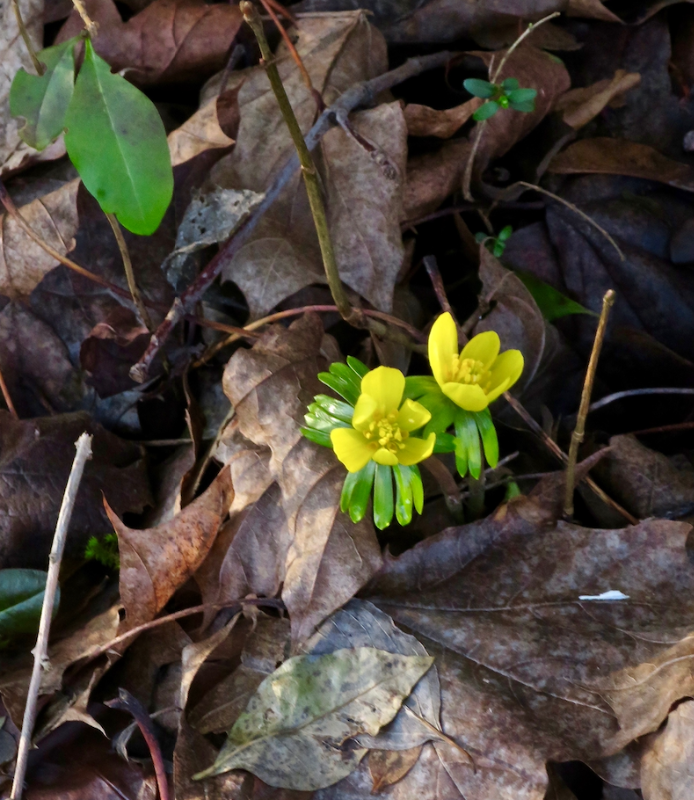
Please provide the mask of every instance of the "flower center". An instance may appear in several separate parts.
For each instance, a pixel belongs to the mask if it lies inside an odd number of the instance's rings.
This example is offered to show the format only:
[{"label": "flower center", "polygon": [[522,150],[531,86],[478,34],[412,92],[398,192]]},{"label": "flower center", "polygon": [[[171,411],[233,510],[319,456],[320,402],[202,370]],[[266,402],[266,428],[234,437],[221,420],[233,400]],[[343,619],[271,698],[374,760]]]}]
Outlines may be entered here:
[{"label": "flower center", "polygon": [[408,438],[409,433],[400,429],[396,422],[397,416],[397,412],[391,412],[384,416],[377,415],[370,423],[369,428],[364,433],[365,439],[377,441],[379,445],[394,454],[405,447],[404,441]]},{"label": "flower center", "polygon": [[491,376],[490,371],[486,369],[483,362],[469,358],[462,359],[458,356],[453,356],[450,371],[452,382],[467,384],[475,384],[480,385],[483,390],[487,391]]}]

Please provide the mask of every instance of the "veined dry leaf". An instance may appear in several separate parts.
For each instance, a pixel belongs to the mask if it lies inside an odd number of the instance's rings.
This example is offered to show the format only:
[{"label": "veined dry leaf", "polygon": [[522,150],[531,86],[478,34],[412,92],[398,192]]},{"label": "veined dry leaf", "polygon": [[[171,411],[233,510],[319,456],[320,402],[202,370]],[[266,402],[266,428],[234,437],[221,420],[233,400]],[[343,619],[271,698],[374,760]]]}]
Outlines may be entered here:
[{"label": "veined dry leaf", "polygon": [[[473,755],[478,771],[450,761],[451,755],[438,741],[435,747],[463,796],[486,800],[541,800],[546,788],[545,761],[594,760],[615,753],[637,737],[657,729],[675,701],[692,693],[689,665],[694,647],[694,605],[688,600],[694,579],[685,545],[691,525],[654,519],[623,530],[592,530],[558,522],[527,498],[517,498],[485,521],[441,532],[395,559],[389,558],[376,583],[374,602],[415,635],[435,658],[442,688],[442,731]],[[620,602],[579,600],[617,590],[627,597]]]},{"label": "veined dry leaf", "polygon": [[613,103],[631,89],[639,85],[641,81],[640,73],[629,73],[622,69],[617,69],[612,79],[605,79],[597,82],[587,87],[573,89],[560,96],[555,105],[555,111],[560,112],[565,123],[576,130],[580,129],[594,118],[607,106]]},{"label": "veined dry leaf", "polygon": [[472,146],[468,139],[457,139],[445,143],[435,152],[422,154],[410,160],[407,167],[407,179],[404,189],[404,215],[406,220],[413,221],[432,212],[451,194],[460,188],[467,161],[471,152]]},{"label": "veined dry leaf", "polygon": [[647,145],[627,140],[608,138],[582,139],[570,145],[552,160],[549,166],[549,172],[564,174],[580,174],[587,173],[621,175],[656,181],[687,191],[694,191],[694,169],[688,164],[672,160]]},{"label": "veined dry leaf", "polygon": [[74,456],[74,443],[84,430],[93,435],[93,458],[87,463],[72,518],[66,545],[66,558],[82,558],[87,538],[108,529],[108,520],[104,513],[102,499],[104,491],[116,513],[141,512],[151,501],[145,466],[139,446],[120,439],[97,424],[84,412],[18,421],[8,412],[0,410],[0,504],[4,513],[0,514],[0,564],[1,568],[17,566],[45,569],[63,494]]},{"label": "veined dry leaf", "polygon": [[126,612],[125,626],[129,629],[153,618],[163,607],[176,590],[192,575],[205,558],[233,499],[233,490],[229,470],[225,467],[206,491],[171,520],[151,529],[135,530],[124,525],[110,506],[106,503],[107,514],[118,536],[120,560],[120,593]]},{"label": "veined dry leaf", "polygon": [[368,765],[373,784],[371,793],[376,794],[386,787],[398,782],[410,771],[417,761],[422,751],[422,745],[406,750],[397,751],[381,750],[371,750],[368,759]]},{"label": "veined dry leaf", "polygon": [[362,732],[374,735],[395,716],[403,700],[433,663],[433,659],[423,656],[402,656],[371,648],[340,649],[330,654],[297,656],[288,660],[262,683],[243,714],[239,717],[214,765],[197,777],[204,777],[237,768],[247,769],[271,785],[306,791],[322,788],[338,781],[356,768],[367,751],[363,748],[349,749],[344,742]]},{"label": "veined dry leaf", "polygon": [[[59,263],[28,237],[6,212],[0,218],[0,293],[12,298],[27,297],[48,272],[57,267]],[[77,178],[56,190],[23,206],[19,210],[26,221],[39,236],[64,256],[74,248],[78,221],[76,202],[80,182]]]},{"label": "veined dry leaf", "polygon": [[212,148],[226,148],[234,144],[234,140],[225,134],[219,124],[216,101],[209,101],[196,112],[180,127],[170,133],[167,138],[171,154],[172,166],[176,166]]},{"label": "veined dry leaf", "polygon": [[238,418],[234,417],[224,431],[213,456],[221,463],[227,464],[230,468],[235,494],[231,509],[232,512],[240,511],[260,498],[273,482],[269,467],[271,452],[269,446],[255,444],[244,436],[240,430]]},{"label": "veined dry leaf", "polygon": [[434,136],[444,139],[449,138],[472,117],[472,115],[483,102],[480,98],[474,97],[464,103],[453,108],[442,110],[433,109],[427,106],[411,103],[405,106],[404,112],[408,135],[413,136]]},{"label": "veined dry leaf", "polygon": [[[99,36],[93,41],[96,52],[109,63],[115,73],[126,69],[128,78],[139,84],[154,84],[197,80],[222,68],[230,46],[242,22],[242,17],[238,6],[219,4],[208,5],[200,0],[155,0],[124,24],[113,0],[85,0],[85,7],[91,19],[99,25]],[[77,35],[84,27],[84,22],[74,9],[70,17],[60,30],[56,44]]]},{"label": "veined dry leaf", "polygon": [[644,800],[686,800],[690,797],[694,779],[694,701],[689,700],[680,704],[669,715],[664,729],[646,739],[642,762],[641,777],[642,781],[641,788]]},{"label": "veined dry leaf", "polygon": [[382,562],[372,522],[366,518],[356,525],[339,510],[339,499],[345,472],[331,450],[317,446],[301,436],[300,429],[307,406],[323,388],[316,375],[340,355],[331,353],[327,359],[320,351],[328,346],[333,350],[332,340],[324,336],[321,322],[316,315],[306,315],[287,328],[276,326],[269,328],[251,350],[238,350],[230,360],[224,372],[224,390],[234,406],[240,432],[248,439],[271,450],[270,473],[279,484],[291,542],[288,552],[282,597],[290,613],[294,638],[299,641],[310,635],[314,627],[353,596],[369,579]]}]

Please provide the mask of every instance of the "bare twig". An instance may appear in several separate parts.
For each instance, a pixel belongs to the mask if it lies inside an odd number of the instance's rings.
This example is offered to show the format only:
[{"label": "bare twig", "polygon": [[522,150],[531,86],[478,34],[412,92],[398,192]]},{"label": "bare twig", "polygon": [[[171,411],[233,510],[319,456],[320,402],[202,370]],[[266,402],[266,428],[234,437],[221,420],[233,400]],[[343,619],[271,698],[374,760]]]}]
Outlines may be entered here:
[{"label": "bare twig", "polygon": [[61,562],[70,520],[86,462],[91,456],[91,435],[83,433],[76,443],[76,453],[63,497],[53,540],[37,638],[37,644],[33,651],[34,661],[24,714],[11,796],[11,800],[20,800],[22,793],[32,735],[36,718],[37,702],[44,670],[51,668],[48,659],[48,643]]},{"label": "bare twig", "polygon": [[687,421],[685,422],[672,424],[630,432],[630,435],[638,436],[650,434],[676,432],[682,430],[689,430],[694,428],[694,421]]},{"label": "bare twig", "polygon": [[96,38],[98,34],[98,25],[91,20],[83,3],[82,0],[72,0],[74,6],[84,23],[86,29],[92,39]]},{"label": "bare twig", "polygon": [[127,245],[115,215],[111,213],[105,213],[113,231],[123,262],[126,278],[132,299],[142,322],[151,333],[154,329],[153,325],[142,296],[136,282],[132,263]]},{"label": "bare twig", "polygon": [[20,419],[15,408],[1,369],[0,370],[0,390],[10,413],[16,418],[14,419]]},{"label": "bare twig", "polygon": [[[265,213],[269,209],[300,167],[298,157],[293,154],[265,193],[264,198],[181,296],[152,336],[149,346],[139,361],[131,371],[132,378],[143,383],[159,350],[183,316],[196,306],[208,288],[246,243]],[[322,113],[305,138],[307,148],[312,151],[321,139],[335,124],[336,115],[348,113],[358,107],[369,105],[381,93],[423,72],[443,66],[453,57],[454,53],[445,51],[410,59],[399,67],[374,79],[356,84],[340,96],[335,103]]]},{"label": "bare twig", "polygon": [[[525,421],[528,426],[542,441],[549,450],[564,464],[568,462],[568,457],[559,446],[542,428],[532,417],[518,400],[506,391],[503,396],[520,417]],[[636,525],[639,521],[629,512],[606,494],[590,477],[586,477],[585,482],[595,495],[607,505],[615,510],[631,524]]]},{"label": "bare twig", "polygon": [[105,704],[112,709],[124,711],[132,715],[138,726],[148,747],[153,764],[159,793],[160,800],[169,800],[170,796],[168,782],[163,758],[161,750],[151,718],[142,703],[122,687],[119,691],[119,697]]},{"label": "bare twig", "polygon": [[564,506],[564,516],[568,519],[573,518],[574,505],[573,501],[575,481],[575,470],[579,447],[583,440],[585,432],[585,423],[589,408],[591,395],[610,310],[615,301],[615,294],[614,290],[608,290],[603,299],[602,309],[585,378],[577,420],[571,439],[566,472],[566,490]]},{"label": "bare twig", "polygon": [[450,313],[456,323],[456,326],[459,327],[457,320],[447,297],[442,277],[440,273],[436,259],[433,255],[423,257],[423,263],[428,274],[438,301],[443,311]]},{"label": "bare twig", "polygon": [[427,470],[437,482],[442,491],[446,506],[454,520],[462,522],[463,518],[461,492],[454,477],[442,461],[434,455],[420,463]]},{"label": "bare twig", "polygon": [[525,30],[511,45],[508,49],[497,67],[490,78],[491,83],[496,83],[501,76],[502,71],[509,58],[517,47],[533,32],[541,25],[556,17],[560,16],[560,12],[556,11],[541,19],[536,23],[530,23]]},{"label": "bare twig", "polygon": [[611,403],[624,398],[640,396],[655,395],[694,395],[694,388],[640,388],[642,389],[625,390],[608,395],[592,403],[588,409],[591,413],[604,407]]},{"label": "bare twig", "polygon": [[20,34],[32,61],[34,68],[39,76],[45,74],[45,66],[39,60],[32,43],[31,38],[26,27],[19,7],[18,0],[10,0]]}]

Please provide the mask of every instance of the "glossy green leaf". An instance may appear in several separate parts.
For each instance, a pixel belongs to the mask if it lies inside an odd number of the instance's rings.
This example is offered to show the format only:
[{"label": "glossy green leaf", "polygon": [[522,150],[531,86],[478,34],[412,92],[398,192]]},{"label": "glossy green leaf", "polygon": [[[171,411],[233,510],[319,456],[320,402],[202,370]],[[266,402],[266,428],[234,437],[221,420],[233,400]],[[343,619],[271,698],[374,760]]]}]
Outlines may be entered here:
[{"label": "glossy green leaf", "polygon": [[411,522],[413,513],[412,468],[407,466],[395,465],[392,469],[394,474],[396,489],[395,514],[396,518],[400,525],[405,525]]},{"label": "glossy green leaf", "polygon": [[369,371],[368,367],[365,364],[355,357],[351,356],[347,356],[347,363],[350,368],[362,379]]},{"label": "glossy green leaf", "polygon": [[514,270],[532,296],[545,319],[551,321],[572,314],[586,314],[594,316],[598,315],[562,294],[551,286],[530,273],[518,270]]},{"label": "glossy green leaf", "polygon": [[64,131],[66,114],[73,95],[75,79],[74,47],[81,37],[77,36],[59,45],[44,49],[38,55],[38,59],[47,69],[42,76],[30,74],[22,68],[16,74],[11,87],[9,96],[10,112],[14,117],[22,117],[25,121],[24,127],[19,131],[22,140],[39,151],[44,149]]},{"label": "glossy green leaf", "polygon": [[496,467],[499,457],[499,447],[497,433],[491,415],[489,408],[473,414],[482,442],[485,458],[490,467]]},{"label": "glossy green leaf", "polygon": [[418,466],[415,465],[410,468],[412,470],[411,485],[413,496],[413,503],[416,511],[421,514],[423,510],[424,495],[421,474]]},{"label": "glossy green leaf", "polygon": [[525,102],[510,103],[510,108],[517,111],[525,113],[532,113],[535,109],[535,105],[534,101],[523,101]]},{"label": "glossy green leaf", "polygon": [[[480,477],[482,465],[482,456],[479,435],[475,420],[471,413],[458,408],[454,420],[456,435],[456,460],[464,455],[465,464],[466,468],[475,479]],[[461,472],[461,476],[465,475]]]},{"label": "glossy green leaf", "polygon": [[392,522],[394,510],[393,483],[392,467],[376,464],[374,486],[373,515],[374,523],[379,530],[383,530]]},{"label": "glossy green leaf", "polygon": [[[0,641],[6,641],[22,634],[35,634],[38,628],[47,575],[44,571],[29,569],[0,569]],[[53,614],[57,613],[60,597],[58,589]]]},{"label": "glossy green leaf", "polygon": [[345,364],[338,362],[330,364],[329,372],[322,372],[318,374],[318,379],[323,383],[331,388],[353,406],[355,405],[361,392],[361,380],[351,368]]},{"label": "glossy green leaf", "polygon": [[86,187],[107,213],[113,213],[124,227],[136,234],[149,235],[157,229],[169,205],[173,191],[173,175],[164,126],[155,106],[143,93],[119,75],[111,73],[109,65],[95,53],[91,41],[85,42],[85,58],[77,79],[73,96],[67,113],[65,141],[68,153]]},{"label": "glossy green leaf", "polygon": [[347,423],[351,423],[354,411],[353,407],[347,403],[335,399],[326,395],[316,395],[313,400],[319,407],[337,419]]},{"label": "glossy green leaf", "polygon": [[502,81],[501,86],[503,90],[507,94],[515,90],[519,90],[519,82],[516,78],[507,78]]},{"label": "glossy green leaf", "polygon": [[435,446],[434,447],[434,454],[450,453],[455,451],[455,437],[451,434],[443,432],[444,433],[437,433]]},{"label": "glossy green leaf", "polygon": [[323,431],[321,431],[308,427],[301,427],[300,430],[303,436],[313,442],[319,445],[333,449],[332,448],[332,443],[329,434]]},{"label": "glossy green leaf", "polygon": [[510,225],[506,225],[499,233],[497,239],[502,242],[506,243],[513,233],[513,227]]},{"label": "glossy green leaf", "polygon": [[472,79],[466,79],[463,83],[464,88],[471,94],[478,97],[487,99],[493,97],[497,90],[493,83],[484,80],[471,78]]},{"label": "glossy green leaf", "polygon": [[453,424],[456,408],[455,404],[441,392],[437,388],[437,392],[433,393],[427,394],[419,398],[419,401],[432,415],[430,420],[424,428],[423,435],[425,439],[432,431],[438,434],[444,432]]},{"label": "glossy green leaf", "polygon": [[473,119],[477,121],[483,121],[492,117],[499,110],[500,106],[496,101],[487,101],[474,112]]},{"label": "glossy green leaf", "polygon": [[358,478],[352,490],[350,499],[349,510],[350,519],[356,523],[360,521],[364,518],[373,487],[376,465],[374,461],[370,461],[359,472],[354,473]]},{"label": "glossy green leaf", "polygon": [[405,388],[403,397],[415,400],[426,394],[436,393],[441,394],[441,390],[433,377],[429,376],[407,376],[405,382]]},{"label": "glossy green leaf", "polygon": [[512,104],[518,104],[534,101],[537,95],[537,90],[530,88],[519,88],[507,93],[508,100]]}]

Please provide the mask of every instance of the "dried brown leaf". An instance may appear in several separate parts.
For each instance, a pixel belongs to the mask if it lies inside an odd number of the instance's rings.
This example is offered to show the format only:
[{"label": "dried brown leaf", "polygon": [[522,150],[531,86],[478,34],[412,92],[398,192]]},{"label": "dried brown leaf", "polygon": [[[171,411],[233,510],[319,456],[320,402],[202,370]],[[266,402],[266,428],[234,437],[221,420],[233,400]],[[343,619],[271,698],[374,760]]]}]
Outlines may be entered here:
[{"label": "dried brown leaf", "polygon": [[642,783],[641,787],[644,800],[685,800],[690,796],[694,780],[694,701],[689,700],[680,704],[669,715],[664,729],[647,738],[643,754],[641,775]]},{"label": "dried brown leaf", "polygon": [[608,22],[616,22],[621,23],[622,21],[619,17],[603,5],[602,0],[569,0],[566,12],[569,17],[581,17],[600,20]]},{"label": "dried brown leaf", "polygon": [[150,620],[161,610],[171,596],[199,567],[210,549],[233,498],[233,490],[229,470],[225,468],[206,491],[171,520],[151,529],[135,530],[124,525],[110,506],[106,503],[106,511],[118,536],[120,559],[120,593],[126,612],[126,624],[128,629]]},{"label": "dried brown leaf", "polygon": [[399,751],[379,750],[373,750],[369,753],[368,766],[372,781],[372,793],[378,793],[384,788],[398,782],[410,771],[417,761],[422,751],[422,746]]},{"label": "dried brown leaf", "polygon": [[224,390],[234,406],[240,432],[257,445],[271,449],[270,472],[279,484],[291,542],[288,552],[282,597],[290,612],[294,637],[298,640],[306,638],[317,624],[351,598],[371,576],[380,564],[380,551],[371,521],[365,519],[355,525],[339,509],[339,499],[345,472],[331,450],[317,446],[302,437],[300,431],[307,405],[323,386],[317,381],[317,373],[326,367],[327,360],[320,351],[325,347],[334,348],[330,339],[323,345],[323,327],[316,315],[306,315],[288,327],[275,326],[267,330],[251,350],[237,350],[227,366],[224,375]]},{"label": "dried brown leaf", "polygon": [[180,164],[210,149],[231,147],[235,140],[226,135],[220,126],[217,109],[217,102],[213,100],[206,103],[181,126],[169,134],[168,141],[173,166]]},{"label": "dried brown leaf", "polygon": [[460,187],[466,164],[472,149],[471,143],[466,139],[458,139],[445,143],[438,151],[417,156],[408,162],[406,183],[404,189],[404,219],[413,221],[434,211],[446,198]]},{"label": "dried brown leaf", "polygon": [[0,517],[0,563],[2,567],[30,567],[45,569],[60,505],[74,455],[74,443],[84,430],[93,435],[93,457],[86,466],[66,543],[66,557],[81,558],[88,538],[109,528],[103,509],[102,499],[104,491],[116,513],[141,512],[151,501],[145,466],[138,446],[120,439],[107,431],[82,412],[22,421],[14,419],[8,412],[0,411],[0,503],[4,512]]},{"label": "dried brown leaf", "polygon": [[[5,213],[0,219],[0,293],[12,298],[27,297],[48,272],[57,267],[59,263],[28,237],[13,218]],[[25,220],[42,239],[64,256],[75,247],[75,235],[78,225],[76,200],[80,181],[76,179],[65,184],[60,188],[23,206],[19,210]]]},{"label": "dried brown leaf", "polygon": [[560,96],[555,105],[555,110],[561,113],[563,121],[568,125],[576,130],[581,128],[602,112],[605,107],[615,102],[631,89],[639,85],[641,81],[640,73],[629,73],[622,69],[618,69],[615,73],[613,78],[601,80],[587,87],[573,89]]},{"label": "dried brown leaf", "polygon": [[470,119],[482,102],[480,98],[474,97],[460,105],[453,108],[442,110],[433,109],[427,106],[411,103],[405,106],[404,112],[408,135],[421,137],[428,136],[433,136],[444,139],[449,138]]}]

